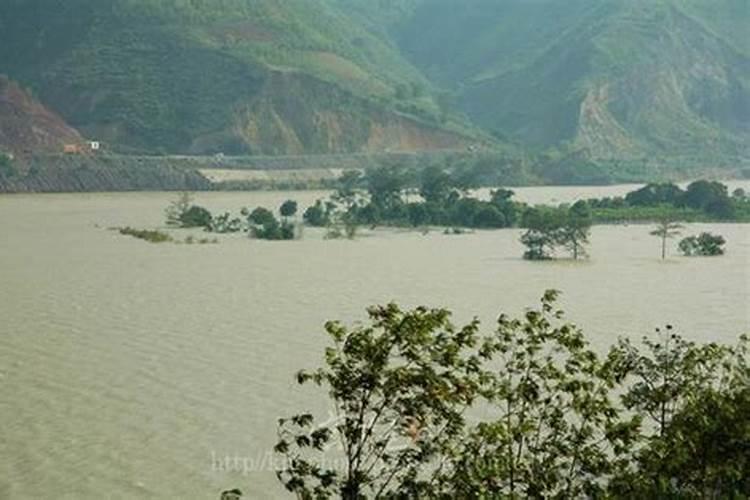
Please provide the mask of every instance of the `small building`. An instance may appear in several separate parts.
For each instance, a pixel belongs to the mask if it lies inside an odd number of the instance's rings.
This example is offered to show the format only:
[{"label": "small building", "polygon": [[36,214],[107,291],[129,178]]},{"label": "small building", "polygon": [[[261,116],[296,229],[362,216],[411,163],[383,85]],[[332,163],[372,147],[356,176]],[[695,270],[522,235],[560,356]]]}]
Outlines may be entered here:
[{"label": "small building", "polygon": [[65,144],[63,147],[63,152],[66,154],[82,154],[90,152],[97,152],[101,150],[101,143],[98,141],[87,141],[82,144],[78,143],[74,144]]}]

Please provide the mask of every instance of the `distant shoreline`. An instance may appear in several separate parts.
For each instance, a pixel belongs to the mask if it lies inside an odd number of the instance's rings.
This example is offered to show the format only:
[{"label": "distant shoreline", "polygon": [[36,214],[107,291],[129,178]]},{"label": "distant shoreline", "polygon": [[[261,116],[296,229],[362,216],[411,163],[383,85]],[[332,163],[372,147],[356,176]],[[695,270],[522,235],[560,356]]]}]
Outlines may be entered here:
[{"label": "distant shoreline", "polygon": [[[342,172],[349,170],[360,170],[387,163],[402,163],[405,169],[417,169],[430,162],[454,163],[471,157],[466,151],[434,151],[419,153],[337,154],[294,156],[216,156],[47,155],[39,155],[20,161],[12,174],[0,172],[0,194],[13,193],[49,193],[159,191],[300,191],[331,189]],[[713,167],[688,168],[666,167],[655,168],[649,175],[635,171],[624,170],[615,177],[587,177],[583,175],[573,176],[569,182],[560,182],[552,176],[530,172],[524,167],[518,167],[507,161],[507,165],[498,164],[497,182],[479,182],[486,186],[528,187],[539,186],[607,186],[626,184],[641,184],[658,181],[685,182],[698,178],[718,180],[744,180],[748,172],[744,170]]]}]

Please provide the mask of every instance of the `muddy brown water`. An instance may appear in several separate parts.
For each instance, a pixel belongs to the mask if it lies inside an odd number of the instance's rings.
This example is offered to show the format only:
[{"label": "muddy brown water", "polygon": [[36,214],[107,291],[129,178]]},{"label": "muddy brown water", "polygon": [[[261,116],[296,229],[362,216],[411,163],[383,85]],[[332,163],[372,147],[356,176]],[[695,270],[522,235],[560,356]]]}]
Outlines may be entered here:
[{"label": "muddy brown water", "polygon": [[[500,311],[518,314],[535,303],[547,287],[563,290],[561,303],[570,318],[584,328],[596,349],[604,349],[620,335],[641,336],[668,322],[691,339],[733,342],[739,334],[750,331],[750,225],[728,224],[688,225],[685,234],[711,230],[728,238],[726,257],[681,259],[673,248],[668,260],[660,261],[660,244],[643,225],[600,226],[593,228],[589,262],[523,262],[518,230],[489,231],[457,236],[387,230],[364,233],[357,241],[325,241],[319,231],[306,230],[304,240],[292,242],[251,241],[238,235],[221,237],[219,245],[153,245],[106,230],[109,226],[159,227],[170,193],[132,193],[122,194],[0,196],[0,498],[155,498],[217,498],[220,490],[239,486],[251,498],[284,498],[272,472],[276,419],[307,408],[326,414],[326,404],[314,394],[296,388],[291,376],[300,368],[316,366],[326,343],[321,324],[328,319],[362,320],[366,306],[395,300],[406,306],[423,305],[451,307],[458,323],[479,315],[488,331]],[[276,205],[290,196],[307,205],[322,193],[210,193],[197,195],[197,201],[213,210]],[[630,185],[604,188],[517,188],[519,198],[534,202],[564,202],[581,197],[617,195],[632,189]]]}]

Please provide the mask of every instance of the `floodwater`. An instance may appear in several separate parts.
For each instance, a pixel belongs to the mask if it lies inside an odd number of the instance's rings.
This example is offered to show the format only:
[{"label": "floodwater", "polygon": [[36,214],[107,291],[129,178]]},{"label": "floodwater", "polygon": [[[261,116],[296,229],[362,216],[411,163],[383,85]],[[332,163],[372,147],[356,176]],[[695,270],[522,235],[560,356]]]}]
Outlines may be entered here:
[{"label": "floodwater", "polygon": [[[523,262],[518,230],[487,231],[457,236],[386,230],[366,233],[356,241],[328,241],[309,228],[301,242],[257,242],[238,235],[221,236],[217,245],[150,244],[107,230],[110,226],[159,227],[166,204],[175,195],[166,193],[0,196],[0,498],[107,499],[217,498],[220,490],[238,487],[250,498],[284,498],[272,471],[276,418],[307,409],[326,414],[325,401],[292,382],[296,370],[318,366],[326,339],[321,326],[327,319],[362,320],[366,306],[395,300],[404,305],[444,306],[454,310],[457,323],[479,315],[488,333],[499,311],[517,314],[536,303],[547,287],[563,290],[561,302],[570,319],[581,325],[597,349],[603,350],[621,335],[639,337],[668,322],[692,340],[730,342],[750,329],[750,224],[688,225],[685,235],[710,230],[728,238],[726,257],[681,259],[673,249],[668,261],[660,261],[660,242],[642,225],[594,227],[588,262]],[[275,205],[292,196],[305,206],[322,193],[200,193],[195,201],[213,210]],[[580,196],[617,195],[631,187],[516,189],[519,198],[535,202],[568,202]]]}]

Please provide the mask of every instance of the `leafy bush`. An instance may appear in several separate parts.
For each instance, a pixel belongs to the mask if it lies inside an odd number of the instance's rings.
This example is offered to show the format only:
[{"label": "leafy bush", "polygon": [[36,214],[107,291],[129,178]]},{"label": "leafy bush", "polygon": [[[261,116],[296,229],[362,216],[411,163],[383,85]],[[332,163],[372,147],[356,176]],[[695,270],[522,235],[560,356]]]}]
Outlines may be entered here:
[{"label": "leafy bush", "polygon": [[193,205],[179,217],[180,227],[187,228],[201,228],[210,229],[212,225],[212,214],[206,209],[199,206]]},{"label": "leafy bush", "polygon": [[725,238],[720,235],[715,235],[705,232],[697,236],[690,236],[683,239],[679,244],[679,250],[686,256],[718,256],[724,254],[724,246],[726,242]]},{"label": "leafy bush", "polygon": [[273,213],[267,209],[262,207],[258,207],[248,214],[248,226],[251,234],[254,238],[270,240],[291,240],[295,238],[295,225],[285,221],[280,223]]}]

